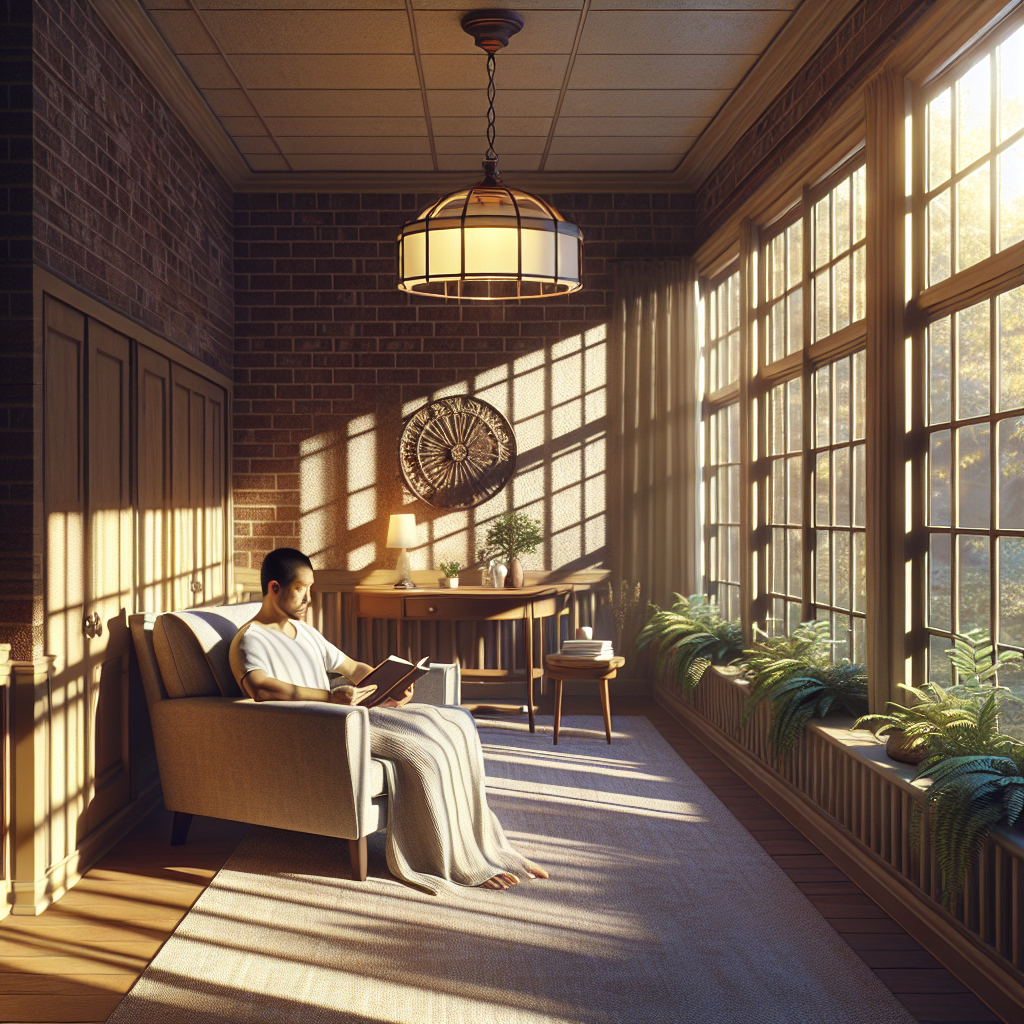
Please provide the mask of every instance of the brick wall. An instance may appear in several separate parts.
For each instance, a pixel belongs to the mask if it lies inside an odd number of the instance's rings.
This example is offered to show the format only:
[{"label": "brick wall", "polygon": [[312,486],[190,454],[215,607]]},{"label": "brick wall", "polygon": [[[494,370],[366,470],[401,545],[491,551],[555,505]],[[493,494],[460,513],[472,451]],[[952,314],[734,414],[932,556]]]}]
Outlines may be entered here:
[{"label": "brick wall", "polygon": [[231,371],[233,324],[231,277],[231,190],[84,0],[34,0],[35,177],[35,262],[226,374]]},{"label": "brick wall", "polygon": [[[615,260],[680,256],[690,251],[693,229],[690,196],[587,194],[551,196],[564,215],[580,224],[585,234],[585,289],[559,300],[458,304],[410,297],[395,289],[395,229],[437,196],[330,194],[244,194],[235,196],[236,314],[234,453],[235,553],[238,566],[257,568],[264,553],[278,545],[303,546],[322,553],[322,563],[341,568],[362,568],[344,561],[346,553],[372,543],[380,550],[388,514],[403,507],[395,450],[404,404],[510,365],[551,344],[609,323]],[[374,503],[371,510],[357,515],[341,501],[335,535],[316,543],[299,526],[303,508],[316,500],[317,481],[300,481],[301,458],[311,443],[330,449],[355,445],[331,473],[346,479],[331,484]],[[372,459],[357,461],[360,417],[373,419]],[[437,515],[417,502],[418,519]]]},{"label": "brick wall", "polygon": [[31,243],[32,239],[32,45],[31,0],[0,0],[0,226],[0,331],[0,536],[0,577],[4,582],[0,599],[0,639],[14,643],[14,657],[30,657],[32,646],[32,599],[33,410],[32,405],[33,360]]}]

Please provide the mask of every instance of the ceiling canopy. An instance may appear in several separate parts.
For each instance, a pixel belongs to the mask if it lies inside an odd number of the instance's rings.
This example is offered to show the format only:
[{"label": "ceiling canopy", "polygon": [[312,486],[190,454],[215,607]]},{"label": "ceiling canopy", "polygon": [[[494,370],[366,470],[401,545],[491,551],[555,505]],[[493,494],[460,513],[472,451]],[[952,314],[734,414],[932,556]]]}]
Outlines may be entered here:
[{"label": "ceiling canopy", "polygon": [[[447,0],[93,0],[94,5],[168,100],[178,108],[200,142],[220,150],[217,160],[235,188],[283,187],[393,187],[408,175],[419,191],[479,173],[486,127],[485,59],[459,21],[475,5]],[[501,170],[519,182],[547,187],[668,187],[687,191],[711,168],[704,165],[764,108],[768,83],[783,84],[852,6],[852,0],[821,2],[793,0],[524,0],[511,6],[523,16],[526,25],[497,56],[497,145]]]}]

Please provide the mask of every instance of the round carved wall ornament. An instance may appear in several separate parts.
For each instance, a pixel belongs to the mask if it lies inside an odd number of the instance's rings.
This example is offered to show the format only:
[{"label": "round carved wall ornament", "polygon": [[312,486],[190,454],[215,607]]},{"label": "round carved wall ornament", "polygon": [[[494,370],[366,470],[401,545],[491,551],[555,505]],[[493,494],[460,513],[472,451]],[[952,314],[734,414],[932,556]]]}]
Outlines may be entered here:
[{"label": "round carved wall ornament", "polygon": [[399,461],[404,481],[413,494],[433,507],[449,509],[472,508],[491,498],[505,487],[515,470],[517,451],[515,435],[506,418],[487,402],[469,396],[454,396],[432,402],[413,413],[405,423],[399,444]]}]

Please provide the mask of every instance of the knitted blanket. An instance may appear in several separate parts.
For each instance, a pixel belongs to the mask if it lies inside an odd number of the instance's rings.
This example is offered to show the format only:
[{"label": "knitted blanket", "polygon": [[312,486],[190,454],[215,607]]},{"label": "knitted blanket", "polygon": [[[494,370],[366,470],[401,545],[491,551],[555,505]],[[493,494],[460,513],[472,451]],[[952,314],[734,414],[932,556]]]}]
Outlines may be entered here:
[{"label": "knitted blanket", "polygon": [[528,861],[512,848],[486,800],[484,760],[476,724],[469,712],[461,707],[410,704],[400,708],[369,708],[371,754],[384,762],[389,794],[386,854],[389,869],[398,878],[433,895],[458,885],[476,886],[502,872],[512,872],[522,881],[529,879]]}]

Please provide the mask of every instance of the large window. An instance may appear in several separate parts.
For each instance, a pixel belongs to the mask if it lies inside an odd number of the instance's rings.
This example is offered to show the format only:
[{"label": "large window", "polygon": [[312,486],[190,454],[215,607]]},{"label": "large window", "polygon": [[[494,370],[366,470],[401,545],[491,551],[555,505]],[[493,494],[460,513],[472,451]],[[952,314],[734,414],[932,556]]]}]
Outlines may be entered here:
[{"label": "large window", "polygon": [[[914,489],[914,528],[921,554],[914,562],[914,679],[953,683],[947,653],[954,636],[984,628],[1000,649],[1024,650],[1024,286],[1006,288],[1006,267],[1024,261],[1024,112],[1024,27],[1007,26],[961,58],[917,96],[920,159],[916,175],[916,206],[922,223],[915,255],[916,287],[928,321],[915,335],[915,372],[919,383],[913,417],[918,485]],[[1024,691],[1020,671],[1002,673],[999,682]]]},{"label": "large window", "polygon": [[708,596],[716,600],[723,615],[735,619],[740,617],[740,512],[742,497],[740,490],[740,414],[739,410],[740,336],[740,274],[729,269],[704,289],[704,336],[706,395],[704,406],[705,458],[704,481],[704,585]]},{"label": "large window", "polygon": [[755,393],[763,394],[763,450],[754,475],[764,480],[764,529],[754,555],[763,553],[763,600],[755,602],[754,617],[770,633],[788,632],[807,618],[827,618],[831,623],[836,655],[863,658],[865,647],[864,519],[865,423],[864,355],[866,199],[864,158],[855,158],[823,181],[805,190],[804,199],[762,235],[763,303],[754,320],[764,341]]}]

